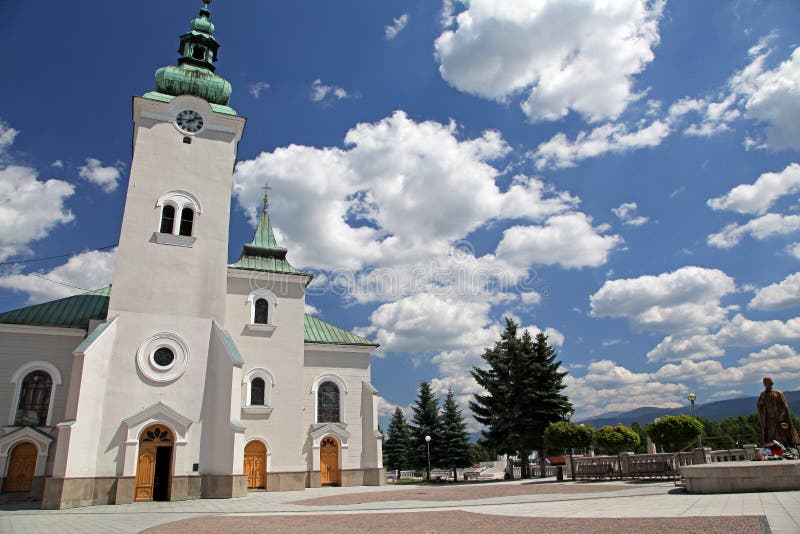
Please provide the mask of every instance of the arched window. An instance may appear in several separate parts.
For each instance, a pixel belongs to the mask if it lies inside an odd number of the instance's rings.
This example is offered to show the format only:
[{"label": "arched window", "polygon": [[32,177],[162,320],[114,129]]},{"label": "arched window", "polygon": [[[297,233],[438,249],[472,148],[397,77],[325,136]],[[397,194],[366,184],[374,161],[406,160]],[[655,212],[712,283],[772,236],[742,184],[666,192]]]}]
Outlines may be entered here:
[{"label": "arched window", "polygon": [[269,303],[265,298],[260,298],[255,301],[254,320],[254,324],[269,324]]},{"label": "arched window", "polygon": [[20,396],[15,418],[15,425],[41,426],[46,425],[49,407],[53,381],[51,376],[45,371],[37,370],[27,374],[23,380],[20,389]]},{"label": "arched window", "polygon": [[202,207],[198,198],[188,191],[174,190],[163,194],[156,203],[156,207],[162,210],[159,229],[155,238],[156,243],[191,247],[197,234],[195,224],[202,213]]},{"label": "arched window", "polygon": [[173,233],[175,214],[175,207],[171,205],[165,204],[162,210],[162,214],[160,228],[160,233]]},{"label": "arched window", "polygon": [[317,394],[318,396],[317,423],[333,422],[340,422],[340,393],[339,388],[334,382],[326,381],[319,386]]},{"label": "arched window", "polygon": [[253,378],[250,384],[251,389],[250,396],[250,405],[263,406],[265,403],[265,382],[263,378],[257,377]]},{"label": "arched window", "polygon": [[191,236],[194,217],[194,213],[192,209],[188,207],[184,207],[181,213],[181,219],[180,224],[179,235],[184,236]]}]

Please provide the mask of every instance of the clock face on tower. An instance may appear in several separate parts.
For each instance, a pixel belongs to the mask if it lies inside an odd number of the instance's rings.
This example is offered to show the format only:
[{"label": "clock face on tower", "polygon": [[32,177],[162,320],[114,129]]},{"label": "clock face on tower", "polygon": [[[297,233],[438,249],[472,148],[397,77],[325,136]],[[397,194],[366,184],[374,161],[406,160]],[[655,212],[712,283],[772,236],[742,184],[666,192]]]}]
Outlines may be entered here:
[{"label": "clock face on tower", "polygon": [[203,118],[199,113],[193,110],[184,110],[179,112],[176,118],[176,125],[183,131],[189,133],[196,133],[202,129],[203,125]]}]

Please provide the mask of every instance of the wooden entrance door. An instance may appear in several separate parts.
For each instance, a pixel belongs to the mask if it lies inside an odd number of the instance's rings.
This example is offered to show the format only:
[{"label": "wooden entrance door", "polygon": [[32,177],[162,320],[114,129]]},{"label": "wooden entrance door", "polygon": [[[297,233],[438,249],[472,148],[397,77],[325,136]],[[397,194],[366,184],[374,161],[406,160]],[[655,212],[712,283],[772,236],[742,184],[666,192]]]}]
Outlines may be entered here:
[{"label": "wooden entrance door", "polygon": [[340,484],[339,456],[339,445],[337,440],[332,437],[325,437],[322,441],[320,447],[320,457],[321,483],[324,485],[336,485]]},{"label": "wooden entrance door", "polygon": [[172,464],[172,454],[174,441],[171,431],[164,426],[156,424],[150,427],[143,432],[140,439],[135,483],[134,500],[138,502],[157,500],[169,500],[169,491],[171,483]]},{"label": "wooden entrance door", "polygon": [[262,442],[255,440],[248,443],[245,448],[244,461],[244,472],[248,477],[248,489],[266,489],[267,479],[267,448]]},{"label": "wooden entrance door", "polygon": [[30,442],[24,442],[15,446],[11,453],[3,489],[4,492],[29,492],[32,486],[38,453],[36,446]]}]

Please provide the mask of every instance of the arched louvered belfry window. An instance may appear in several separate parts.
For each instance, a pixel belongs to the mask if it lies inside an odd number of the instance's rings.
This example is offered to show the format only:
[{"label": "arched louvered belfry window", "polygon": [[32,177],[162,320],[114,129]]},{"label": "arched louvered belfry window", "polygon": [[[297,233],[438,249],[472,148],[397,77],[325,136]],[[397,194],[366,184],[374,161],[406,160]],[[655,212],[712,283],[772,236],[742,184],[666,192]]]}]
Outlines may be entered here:
[{"label": "arched louvered belfry window", "polygon": [[27,374],[21,383],[19,400],[15,418],[15,425],[43,426],[46,425],[52,389],[52,377],[45,371],[37,370]]},{"label": "arched louvered belfry window", "polygon": [[318,399],[317,422],[321,423],[330,422],[340,422],[340,393],[339,388],[334,382],[328,381],[321,384],[318,389]]},{"label": "arched louvered belfry window", "polygon": [[257,378],[253,378],[250,384],[251,390],[250,401],[250,405],[261,406],[265,405],[265,387],[266,387],[264,379],[259,377],[255,377]]},{"label": "arched louvered belfry window", "polygon": [[269,304],[267,300],[263,298],[258,298],[255,303],[254,318],[254,324],[269,324]]},{"label": "arched louvered belfry window", "polygon": [[160,228],[160,233],[166,233],[170,234],[173,233],[174,224],[175,216],[175,207],[169,204],[165,204],[163,207]]},{"label": "arched louvered belfry window", "polygon": [[194,211],[188,207],[184,207],[181,213],[180,227],[179,231],[179,235],[184,236],[192,236],[192,229],[194,218]]}]

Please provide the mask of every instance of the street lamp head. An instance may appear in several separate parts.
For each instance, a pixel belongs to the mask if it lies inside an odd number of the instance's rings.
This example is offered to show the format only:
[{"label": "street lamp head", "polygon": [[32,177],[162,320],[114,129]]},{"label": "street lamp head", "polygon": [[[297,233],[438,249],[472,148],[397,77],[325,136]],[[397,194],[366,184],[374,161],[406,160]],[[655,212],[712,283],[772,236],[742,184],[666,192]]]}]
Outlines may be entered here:
[{"label": "street lamp head", "polygon": [[565,413],[566,420],[569,422],[570,421],[573,414],[572,410]]},{"label": "street lamp head", "polygon": [[694,403],[697,397],[696,396],[694,393],[690,393],[687,398],[692,403]]},{"label": "street lamp head", "polygon": [[425,441],[428,442],[432,441],[431,440],[431,436],[430,435],[426,435],[425,437]]}]

